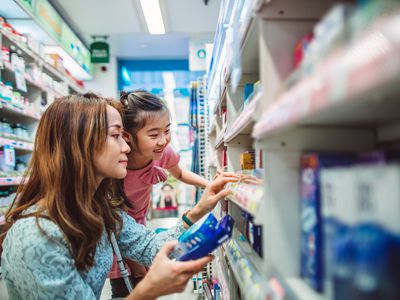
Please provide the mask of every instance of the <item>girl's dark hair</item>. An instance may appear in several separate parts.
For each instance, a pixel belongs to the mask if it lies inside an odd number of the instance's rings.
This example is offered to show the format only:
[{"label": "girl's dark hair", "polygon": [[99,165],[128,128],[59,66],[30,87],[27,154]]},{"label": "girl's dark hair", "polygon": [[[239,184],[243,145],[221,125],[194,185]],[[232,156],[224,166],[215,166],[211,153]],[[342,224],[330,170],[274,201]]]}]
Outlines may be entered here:
[{"label": "girl's dark hair", "polygon": [[136,90],[131,92],[121,92],[120,97],[120,101],[123,106],[123,124],[126,132],[130,133],[131,139],[131,146],[133,151],[137,150],[137,132],[145,126],[147,121],[156,118],[160,112],[165,112],[169,113],[168,107],[166,105],[159,97],[144,90]]}]

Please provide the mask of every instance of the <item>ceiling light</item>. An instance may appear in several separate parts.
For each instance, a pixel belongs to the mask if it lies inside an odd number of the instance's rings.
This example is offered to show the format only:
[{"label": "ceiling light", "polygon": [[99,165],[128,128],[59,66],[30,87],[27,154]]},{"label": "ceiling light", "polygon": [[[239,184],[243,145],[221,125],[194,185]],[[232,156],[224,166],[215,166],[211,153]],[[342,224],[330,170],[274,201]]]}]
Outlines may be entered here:
[{"label": "ceiling light", "polygon": [[140,0],[141,5],[147,25],[148,30],[150,34],[165,34],[165,29],[163,21],[160,7],[159,2],[158,0]]}]

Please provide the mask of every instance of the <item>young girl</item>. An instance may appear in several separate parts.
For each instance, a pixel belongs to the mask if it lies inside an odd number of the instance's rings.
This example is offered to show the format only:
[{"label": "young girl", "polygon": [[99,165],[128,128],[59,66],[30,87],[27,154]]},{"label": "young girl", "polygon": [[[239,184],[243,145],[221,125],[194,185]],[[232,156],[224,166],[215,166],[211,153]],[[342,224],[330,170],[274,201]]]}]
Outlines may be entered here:
[{"label": "young girl", "polygon": [[[123,121],[125,130],[130,136],[130,145],[132,150],[128,155],[128,171],[123,183],[123,187],[126,203],[129,208],[127,213],[139,223],[145,225],[147,212],[150,202],[152,186],[160,182],[166,181],[167,175],[164,169],[168,170],[175,178],[185,183],[205,188],[209,182],[205,179],[198,175],[189,171],[180,168],[179,163],[180,158],[169,145],[171,138],[170,128],[171,124],[170,119],[170,115],[167,107],[161,99],[154,95],[143,90],[138,90],[133,92],[127,93],[122,92],[120,100],[124,108]],[[126,296],[128,292],[122,279],[115,260],[110,275],[113,297],[122,297]],[[127,262],[131,270],[131,279],[134,285],[146,274],[146,269],[134,262],[128,261]]]},{"label": "young girl", "polygon": [[[115,102],[90,95],[63,97],[52,103],[43,115],[39,123],[28,176],[20,187],[11,209],[7,214],[5,228],[0,237],[1,266],[10,299],[99,299],[104,282],[112,264],[112,249],[109,236],[114,233],[123,256],[152,266],[146,276],[127,299],[154,299],[165,294],[182,291],[192,275],[198,272],[211,260],[207,257],[191,262],[174,262],[167,258],[174,244],[169,243],[161,249],[166,240],[176,239],[188,226],[180,222],[168,231],[158,234],[137,223],[118,206],[118,195],[111,179],[123,179],[127,172],[129,147],[123,138],[123,128],[121,116]],[[194,223],[213,207],[229,192],[222,187],[228,182],[237,179],[232,175],[224,174],[208,185],[201,200],[186,216]]]}]

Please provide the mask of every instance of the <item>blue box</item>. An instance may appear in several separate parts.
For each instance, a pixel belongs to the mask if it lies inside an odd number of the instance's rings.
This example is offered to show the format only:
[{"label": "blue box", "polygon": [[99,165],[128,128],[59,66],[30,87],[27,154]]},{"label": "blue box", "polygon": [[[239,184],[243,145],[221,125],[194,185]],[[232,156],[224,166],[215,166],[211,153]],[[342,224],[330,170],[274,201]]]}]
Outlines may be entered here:
[{"label": "blue box", "polygon": [[306,154],[301,157],[301,201],[300,205],[301,215],[301,264],[300,262],[301,275],[314,289],[320,292],[323,290],[323,276],[324,272],[323,267],[323,241],[322,230],[320,172],[322,168],[351,165],[354,161],[354,156],[348,155],[322,154],[314,154]]},{"label": "blue box", "polygon": [[209,213],[197,222],[189,229],[178,238],[178,243],[174,248],[171,256],[180,261],[184,261],[196,259],[206,256],[225,242],[231,238],[233,229],[234,219],[229,215],[224,216],[219,223],[213,214]]}]

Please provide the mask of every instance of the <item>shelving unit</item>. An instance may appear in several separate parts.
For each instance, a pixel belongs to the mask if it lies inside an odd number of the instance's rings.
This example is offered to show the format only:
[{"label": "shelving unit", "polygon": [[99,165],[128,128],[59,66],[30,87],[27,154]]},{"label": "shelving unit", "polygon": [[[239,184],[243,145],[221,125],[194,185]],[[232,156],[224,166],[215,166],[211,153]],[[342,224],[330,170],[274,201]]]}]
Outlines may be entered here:
[{"label": "shelving unit", "polygon": [[[235,19],[235,2],[227,0],[224,12],[216,34],[212,64],[208,76],[207,95],[209,103],[214,103],[215,117],[209,129],[211,146],[214,157],[220,158],[226,153],[226,166],[223,159],[215,159],[218,168],[234,172],[240,171],[239,155],[249,149],[262,150],[263,182],[259,188],[262,192],[259,199],[254,191],[234,192],[216,208],[215,213],[218,217],[228,213],[234,217],[236,228],[234,238],[216,253],[216,276],[225,289],[222,299],[238,299],[237,290],[241,292],[241,299],[266,299],[267,294],[274,299],[331,300],[329,292],[316,292],[300,275],[301,232],[300,197],[300,159],[303,154],[310,151],[346,152],[361,153],[377,149],[383,145],[397,145],[400,138],[400,89],[398,83],[400,79],[400,7],[388,11],[384,16],[370,19],[370,24],[351,40],[325,57],[306,73],[303,69],[294,70],[293,57],[295,46],[303,36],[307,35],[337,1],[321,1],[261,0],[257,1],[247,1],[235,39],[238,44],[234,47],[229,39],[229,31]],[[246,241],[238,239],[243,223],[241,215],[244,211],[254,217],[254,223],[262,226],[263,256],[258,256]],[[250,102],[244,107],[244,84],[261,82],[261,90],[254,94]],[[235,61],[241,61],[240,76],[235,90]],[[247,264],[255,268],[259,275],[253,277],[246,275]],[[236,57],[226,49],[240,49]],[[256,286],[262,287],[263,291],[253,295]],[[246,262],[241,265],[237,263],[237,257]]]},{"label": "shelving unit", "polygon": [[[6,28],[0,26],[0,50],[4,47],[17,52],[20,57],[25,61],[25,68],[18,67],[16,63],[12,64],[9,60],[5,60],[0,54],[0,79],[3,84],[8,82],[12,84],[14,92],[20,93],[21,97],[15,95],[7,97],[2,95],[2,89],[0,89],[0,114],[1,120],[0,147],[10,149],[12,157],[15,157],[17,167],[21,168],[18,164],[28,164],[34,147],[33,140],[41,115],[48,105],[52,103],[56,97],[59,97],[73,93],[83,93],[84,89],[67,74],[65,70],[60,70],[52,65],[41,55],[24,43]],[[8,166],[0,173],[0,187],[5,196],[1,209],[4,213],[11,199],[17,185],[21,184],[23,171],[19,169],[19,171],[12,170],[12,167]],[[5,150],[1,152],[4,165],[6,163]],[[0,226],[4,219],[2,213],[0,216]],[[23,83],[18,86],[17,81],[18,80]],[[11,126],[15,127],[13,130]]]}]

